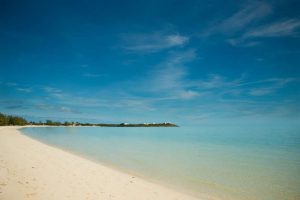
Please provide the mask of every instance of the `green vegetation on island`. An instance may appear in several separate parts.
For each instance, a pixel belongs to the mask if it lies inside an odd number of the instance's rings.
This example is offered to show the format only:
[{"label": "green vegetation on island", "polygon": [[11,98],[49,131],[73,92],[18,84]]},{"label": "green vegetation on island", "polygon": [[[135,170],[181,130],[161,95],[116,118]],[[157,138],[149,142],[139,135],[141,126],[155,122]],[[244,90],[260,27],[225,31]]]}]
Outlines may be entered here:
[{"label": "green vegetation on island", "polygon": [[21,117],[9,115],[5,115],[1,113],[0,114],[0,126],[18,125],[26,125],[28,124],[27,120]]},{"label": "green vegetation on island", "polygon": [[89,126],[110,127],[178,127],[178,125],[169,122],[159,123],[140,123],[136,124],[126,123],[115,124],[103,123],[90,123],[70,122],[67,121],[63,122],[48,120],[44,121],[46,122],[38,121],[40,122],[28,121],[22,117],[10,115],[7,115],[0,113],[0,126],[16,126],[33,125],[40,126],[44,125],[49,126]]}]

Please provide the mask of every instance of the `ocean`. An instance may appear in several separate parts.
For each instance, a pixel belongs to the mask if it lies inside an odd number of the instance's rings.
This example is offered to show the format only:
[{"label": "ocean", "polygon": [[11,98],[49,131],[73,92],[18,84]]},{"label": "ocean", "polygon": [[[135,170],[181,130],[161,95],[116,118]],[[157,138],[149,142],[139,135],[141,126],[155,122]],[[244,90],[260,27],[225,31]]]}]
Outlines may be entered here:
[{"label": "ocean", "polygon": [[123,127],[110,128],[100,127],[35,127],[21,129],[24,134],[42,142],[71,152],[95,161],[144,178],[156,182],[202,197],[210,196],[212,198],[228,200],[295,200],[300,199],[300,134],[297,129],[287,128],[261,128],[257,127],[245,128],[196,127],[150,128],[143,128],[139,127],[133,128]]}]

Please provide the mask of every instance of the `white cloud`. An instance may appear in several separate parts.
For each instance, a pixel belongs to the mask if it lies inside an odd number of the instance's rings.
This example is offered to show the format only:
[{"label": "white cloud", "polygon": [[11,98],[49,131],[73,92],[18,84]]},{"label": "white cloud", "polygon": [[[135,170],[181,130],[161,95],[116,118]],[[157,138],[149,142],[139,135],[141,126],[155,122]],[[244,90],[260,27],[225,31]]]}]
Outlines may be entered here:
[{"label": "white cloud", "polygon": [[196,91],[190,90],[184,90],[178,93],[179,97],[181,97],[183,99],[192,99],[196,97],[200,96],[200,93]]},{"label": "white cloud", "polygon": [[299,80],[291,77],[285,78],[270,78],[261,80],[253,81],[247,81],[243,75],[239,78],[231,80],[228,80],[228,78],[215,74],[213,74],[208,76],[207,80],[198,80],[193,82],[199,90],[204,91],[210,91],[212,95],[220,94],[221,95],[228,95],[233,96],[236,98],[240,98],[244,97],[248,95],[253,96],[262,96],[271,94],[276,93],[280,89],[284,87],[288,84],[292,82]]},{"label": "white cloud", "polygon": [[188,78],[188,71],[185,65],[196,58],[195,50],[186,50],[188,51],[178,52],[173,54],[168,58],[157,66],[155,70],[151,71],[149,75],[142,82],[142,89],[149,92],[160,93],[167,97],[166,99],[191,99],[201,95],[191,87],[191,82]]},{"label": "white cloud", "polygon": [[[289,83],[297,80],[298,79],[290,78],[275,78],[271,79],[268,79],[254,82],[242,85],[245,86],[250,85],[254,85],[254,87],[252,88],[250,88],[249,95],[254,96],[263,96],[275,93],[278,90],[282,88]],[[258,84],[262,86],[259,86],[261,87],[256,86]],[[260,84],[264,84],[262,85]]]},{"label": "white cloud", "polygon": [[226,40],[226,42],[233,46],[248,47],[255,47],[261,45],[261,42],[255,41],[247,41],[243,38],[241,37],[237,37],[239,38],[233,38]]},{"label": "white cloud", "polygon": [[62,90],[56,88],[50,87],[46,86],[48,87],[43,87],[43,90],[48,94],[51,96],[58,98],[62,98],[66,96],[65,95]]},{"label": "white cloud", "polygon": [[188,37],[180,35],[181,34],[168,34],[157,32],[156,33],[146,34],[136,34],[123,36],[123,41],[125,45],[124,47],[126,50],[140,52],[155,52],[166,49],[174,47],[179,47],[184,45],[188,43],[189,39]]},{"label": "white cloud", "polygon": [[74,111],[70,108],[65,106],[64,106],[60,106],[59,109],[59,111],[67,113],[78,113]]},{"label": "white cloud", "polygon": [[167,65],[167,66],[156,70],[150,73],[153,75],[151,75],[150,86],[149,84],[150,90],[155,90],[153,91],[160,90],[158,91],[164,90],[175,89],[184,87],[183,86],[183,80],[187,73],[186,69],[180,66]]},{"label": "white cloud", "polygon": [[296,30],[300,28],[300,20],[294,19],[288,19],[290,20],[286,20],[278,22],[277,22],[260,27],[258,27],[249,31],[243,35],[243,39],[247,38],[264,37],[274,37],[291,36],[297,34]]},{"label": "white cloud", "polygon": [[217,74],[210,74],[206,80],[200,80],[197,82],[197,86],[200,88],[205,89],[209,89],[224,88],[233,87],[240,83],[242,81],[243,77],[242,78],[231,81],[226,80],[226,78]]},{"label": "white cloud", "polygon": [[23,92],[28,93],[32,92],[32,89],[30,88],[16,88],[16,90]]},{"label": "white cloud", "polygon": [[129,108],[131,110],[136,110],[151,111],[155,110],[151,105],[151,101],[150,99],[140,98],[132,97],[128,97],[117,101],[115,104],[116,107],[121,108]]},{"label": "white cloud", "polygon": [[272,93],[275,92],[276,88],[275,88],[269,87],[271,88],[254,88],[249,91],[249,94],[253,96],[264,96]]},{"label": "white cloud", "polygon": [[189,41],[188,37],[183,36],[176,34],[178,35],[172,35],[166,36],[165,40],[167,41],[166,43],[171,47],[173,46],[182,45]]},{"label": "white cloud", "polygon": [[69,113],[78,114],[81,112],[77,111],[76,111],[69,107],[65,106],[64,106],[53,104],[49,105],[51,104],[41,103],[36,103],[38,104],[34,104],[34,107],[41,110],[45,110],[47,111],[54,112]]},{"label": "white cloud", "polygon": [[210,28],[209,28],[201,35],[205,36],[209,36],[218,33],[229,34],[233,34],[242,29],[253,22],[262,18],[272,13],[272,9],[270,5],[266,3],[262,2],[253,2],[249,4],[248,4],[232,15],[224,20],[219,22],[215,25]]},{"label": "white cloud", "polygon": [[294,19],[290,19],[282,21],[276,22],[262,26],[250,29],[250,30],[244,33],[240,36],[235,38],[228,39],[227,42],[232,45],[235,46],[251,47],[259,45],[261,43],[256,39],[262,38],[281,37],[296,36],[300,33],[296,31],[300,28],[300,20]]},{"label": "white cloud", "polygon": [[3,84],[4,86],[13,88],[18,91],[26,93],[28,93],[32,92],[32,88],[25,85],[23,85],[13,82],[3,82],[5,83],[0,82],[0,86],[1,85]]},{"label": "white cloud", "polygon": [[262,80],[252,81],[247,81],[245,75],[241,75],[239,78],[233,79],[216,74],[209,74],[207,78],[199,79],[191,79],[188,69],[187,63],[192,61],[196,58],[196,54],[194,50],[188,50],[190,51],[178,52],[173,54],[157,66],[156,66],[154,70],[150,71],[148,76],[143,77],[141,81],[133,81],[132,85],[140,92],[144,92],[151,95],[159,96],[160,98],[155,101],[183,100],[198,99],[199,96],[203,99],[225,98],[232,97],[240,99],[249,98],[249,96],[260,96],[267,95],[278,92],[278,90],[284,87],[289,83],[296,80],[293,78],[270,78]]},{"label": "white cloud", "polygon": [[298,81],[298,79],[290,77],[286,78],[271,78],[260,80],[249,82],[243,82],[237,85],[238,86],[249,86],[265,84],[274,85],[283,86],[291,82]]},{"label": "white cloud", "polygon": [[234,31],[243,28],[247,25],[254,21],[262,18],[268,15],[272,12],[271,6],[265,3],[261,2],[257,2],[247,5],[247,6],[236,13],[222,22],[220,26],[221,31],[228,32]]},{"label": "white cloud", "polygon": [[298,36],[300,27],[300,19],[286,19],[278,21],[266,23],[262,23],[262,19],[264,19],[272,13],[272,7],[268,3],[262,2],[251,2],[240,10],[224,20],[219,22],[213,26],[204,31],[201,35],[207,37],[212,35],[221,34],[224,36],[229,37],[224,39],[227,43],[233,46],[248,47],[254,47],[262,44],[262,41],[257,39],[271,37],[277,37]]}]

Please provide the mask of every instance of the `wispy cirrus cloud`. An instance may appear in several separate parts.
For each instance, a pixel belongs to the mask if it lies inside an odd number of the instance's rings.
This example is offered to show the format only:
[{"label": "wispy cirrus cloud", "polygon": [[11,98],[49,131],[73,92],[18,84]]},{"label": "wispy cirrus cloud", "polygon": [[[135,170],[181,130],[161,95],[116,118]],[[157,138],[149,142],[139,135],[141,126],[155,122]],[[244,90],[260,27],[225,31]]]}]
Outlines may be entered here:
[{"label": "wispy cirrus cloud", "polygon": [[[248,84],[249,85],[254,85],[254,87],[249,90],[249,95],[256,96],[263,96],[275,93],[278,90],[282,88],[288,84],[292,82],[297,81],[297,79],[293,78],[275,78],[271,79],[268,79]],[[261,87],[257,87],[256,85],[260,85],[263,84]]]},{"label": "wispy cirrus cloud", "polygon": [[132,85],[140,92],[141,92],[161,98],[156,98],[153,102],[164,101],[204,99],[231,98],[244,99],[261,96],[265,96],[278,93],[280,89],[284,88],[290,83],[297,81],[297,79],[289,77],[285,78],[270,78],[253,81],[249,81],[249,80],[244,73],[239,77],[233,79],[219,74],[208,74],[206,78],[196,79],[192,79],[189,72],[188,63],[193,61],[197,57],[195,49],[189,49],[191,50],[177,52],[172,54],[149,72],[149,75],[143,76],[141,81],[133,81]]},{"label": "wispy cirrus cloud", "polygon": [[225,34],[231,35],[234,34],[244,28],[251,23],[261,19],[266,16],[272,13],[272,8],[269,4],[262,2],[252,2],[249,4],[245,5],[238,11],[229,17],[224,20],[218,22],[214,25],[206,30],[201,34],[204,36],[208,36],[220,33]]},{"label": "wispy cirrus cloud", "polygon": [[32,92],[32,88],[16,88],[17,91],[19,91],[27,93]]},{"label": "wispy cirrus cloud", "polygon": [[296,32],[300,27],[300,20],[296,19],[287,19],[289,20],[278,21],[280,22],[275,22],[270,24],[255,28],[245,33],[242,37],[243,39],[248,38],[267,37],[277,37],[288,36],[292,36],[299,33],[300,32]]},{"label": "wispy cirrus cloud", "polygon": [[249,94],[253,96],[263,96],[274,93],[278,88],[274,87],[266,87],[264,88],[254,88],[249,91]]},{"label": "wispy cirrus cloud", "polygon": [[218,90],[220,94],[226,94],[243,97],[250,95],[251,96],[262,96],[269,95],[275,93],[280,89],[285,87],[288,84],[293,82],[298,81],[298,79],[289,77],[285,78],[270,78],[254,81],[248,81],[244,75],[242,75],[238,78],[234,79],[229,79],[223,76],[216,74],[209,74],[207,79],[194,81],[193,83],[202,91],[214,91]]},{"label": "wispy cirrus cloud", "polygon": [[[191,50],[172,53],[169,57],[140,79],[136,80],[130,85],[128,84],[118,83],[121,94],[114,88],[106,88],[111,92],[103,94],[104,93],[81,93],[65,93],[62,89],[51,87],[40,87],[44,92],[49,95],[50,99],[32,98],[23,102],[14,102],[11,100],[0,103],[0,108],[11,113],[21,110],[27,109],[50,116],[57,116],[58,113],[66,118],[79,114],[92,115],[97,116],[97,112],[114,113],[129,113],[133,115],[143,112],[154,114],[158,111],[165,112],[177,118],[181,118],[180,114],[184,112],[191,117],[187,120],[202,121],[209,120],[216,117],[228,117],[266,115],[282,115],[291,116],[293,110],[283,102],[284,98],[277,98],[275,102],[270,102],[269,98],[262,98],[274,94],[280,97],[281,91],[289,84],[299,80],[294,78],[270,78],[259,80],[249,81],[249,77],[242,75],[236,78],[232,78],[218,74],[209,74],[204,78],[192,79],[188,67],[188,63],[193,61],[196,57],[196,51],[192,49]],[[121,119],[117,117],[113,117],[117,122]],[[59,94],[64,94],[63,99]],[[196,109],[198,113],[194,114]],[[23,86],[19,83],[19,87]]]},{"label": "wispy cirrus cloud", "polygon": [[209,74],[207,79],[203,80],[198,80],[200,81],[195,82],[198,88],[203,89],[211,89],[226,88],[235,87],[243,81],[243,76],[240,77],[240,78],[233,80],[229,80],[225,77],[218,74]]},{"label": "wispy cirrus cloud", "polygon": [[171,54],[167,59],[163,61],[157,66],[156,66],[154,70],[150,71],[148,76],[144,78],[140,85],[142,86],[140,89],[150,92],[163,94],[164,96],[168,96],[168,99],[192,99],[200,95],[197,91],[193,90],[189,82],[188,77],[188,71],[185,65],[189,62],[193,61],[196,57],[196,51],[193,49],[189,49],[191,50],[182,51]]},{"label": "wispy cirrus cloud", "polygon": [[289,37],[298,36],[300,32],[299,33],[300,25],[300,20],[296,19],[286,19],[288,20],[283,20],[275,22],[265,25],[253,28],[247,31],[240,36],[235,38],[228,39],[227,42],[232,45],[235,46],[242,46],[247,47],[256,46],[260,44],[257,40],[257,39],[266,38]]},{"label": "wispy cirrus cloud", "polygon": [[50,96],[58,98],[63,98],[65,95],[63,91],[59,89],[52,87],[47,86],[42,88],[44,91],[45,92]]},{"label": "wispy cirrus cloud", "polygon": [[3,82],[5,83],[0,82],[0,86],[2,85],[6,87],[12,88],[17,91],[25,93],[29,93],[33,91],[33,87],[28,87],[28,85],[21,85],[17,83],[13,82]]},{"label": "wispy cirrus cloud", "polygon": [[258,46],[262,43],[261,39],[266,38],[272,38],[285,37],[298,36],[300,32],[298,31],[300,27],[300,20],[295,18],[289,19],[283,19],[275,21],[267,22],[266,23],[265,19],[272,14],[272,7],[270,4],[263,2],[251,2],[246,5],[239,10],[231,16],[225,19],[206,29],[201,35],[205,37],[216,35],[220,35],[224,36],[224,40],[229,44],[233,46],[250,47]]},{"label": "wispy cirrus cloud", "polygon": [[41,103],[36,103],[38,104],[34,104],[33,106],[38,109],[50,112],[56,111],[54,112],[69,113],[75,114],[79,114],[82,113],[78,111],[71,108],[67,106],[51,104]]},{"label": "wispy cirrus cloud", "polygon": [[147,53],[156,52],[161,50],[168,49],[174,47],[179,47],[183,46],[188,43],[189,39],[189,37],[181,35],[177,33],[173,34],[169,34],[160,32],[154,32],[156,33],[139,34],[135,34],[125,35],[122,37],[124,45],[123,48],[129,51],[138,52],[149,52]]}]

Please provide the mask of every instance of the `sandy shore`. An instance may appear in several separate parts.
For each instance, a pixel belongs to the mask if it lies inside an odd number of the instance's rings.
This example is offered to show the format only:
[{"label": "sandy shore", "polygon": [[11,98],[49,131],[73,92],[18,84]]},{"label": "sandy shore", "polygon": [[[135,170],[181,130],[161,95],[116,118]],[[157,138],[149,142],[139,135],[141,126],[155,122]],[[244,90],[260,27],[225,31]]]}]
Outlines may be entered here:
[{"label": "sandy shore", "polygon": [[133,176],[99,164],[56,148],[43,144],[20,133],[17,127],[0,127],[0,200],[13,200],[32,199],[43,200],[47,199],[52,200],[62,200],[66,199],[79,200],[110,200],[114,199],[121,200],[193,200],[197,198],[178,192]]}]

